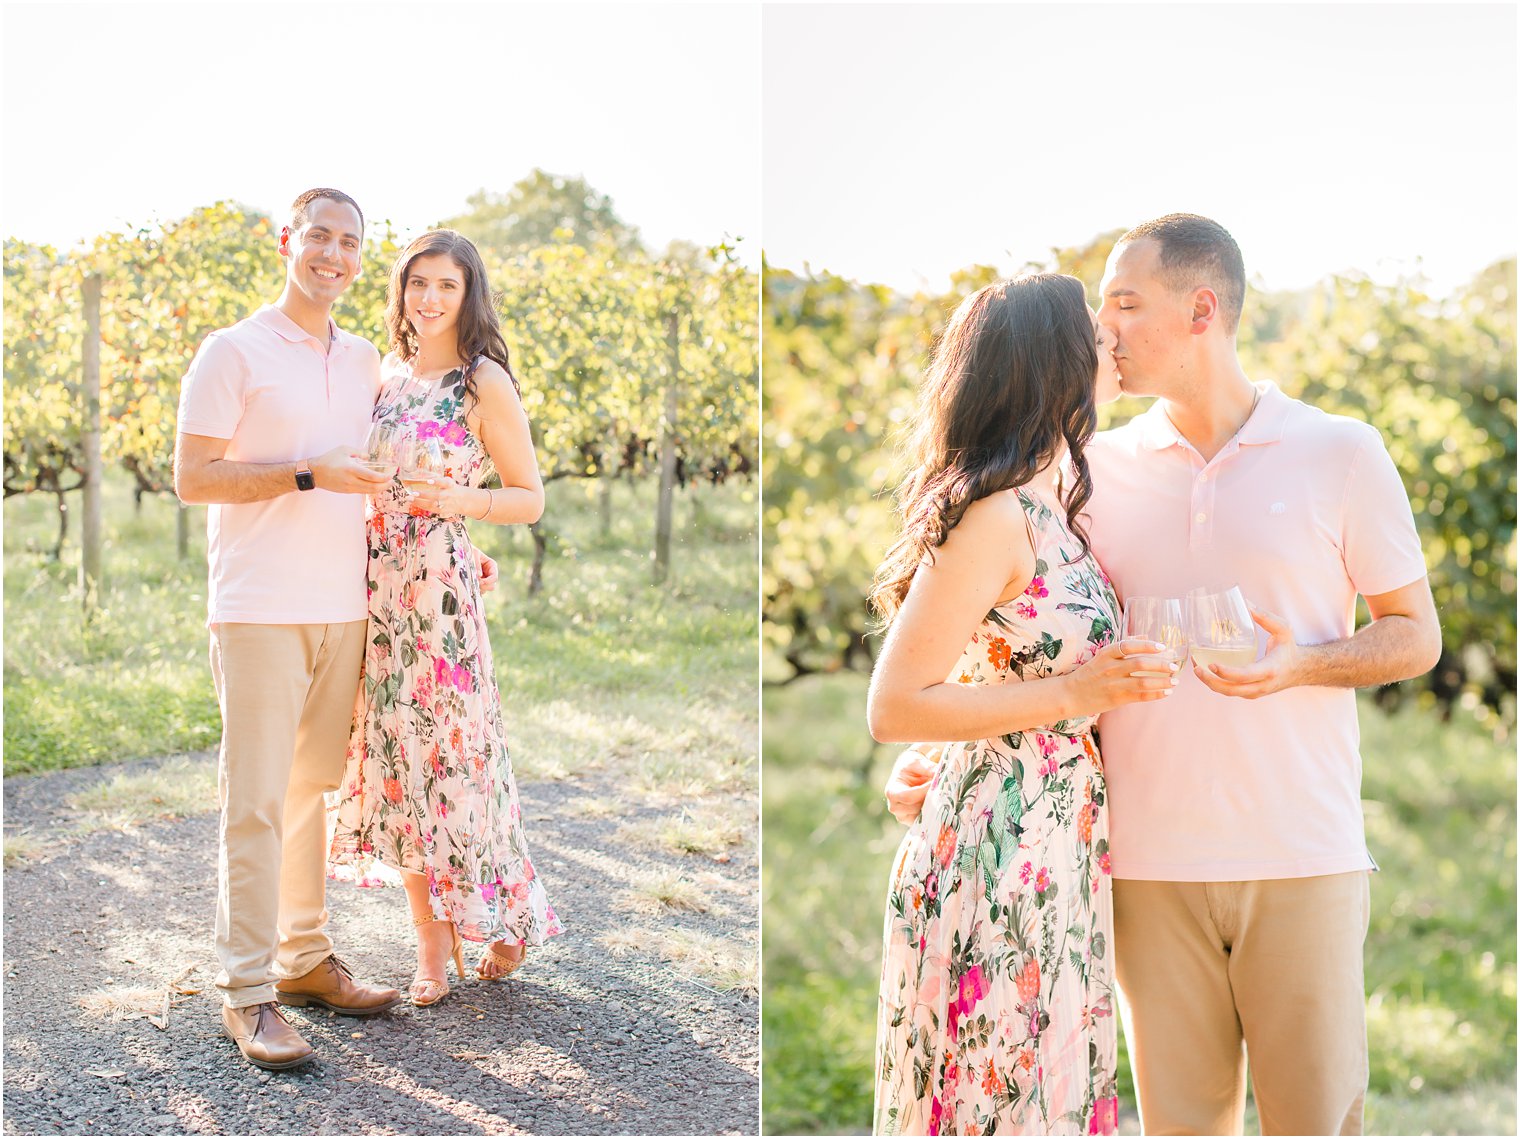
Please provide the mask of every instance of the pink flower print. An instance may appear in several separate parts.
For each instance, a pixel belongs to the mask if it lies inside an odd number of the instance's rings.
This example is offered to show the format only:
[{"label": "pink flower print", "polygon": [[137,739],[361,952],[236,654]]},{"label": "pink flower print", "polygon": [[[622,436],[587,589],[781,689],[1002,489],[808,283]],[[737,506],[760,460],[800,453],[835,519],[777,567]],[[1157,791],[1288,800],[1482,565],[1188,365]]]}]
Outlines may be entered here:
[{"label": "pink flower print", "polygon": [[1044,894],[1050,885],[1050,876],[1048,867],[1042,866],[1038,871],[1035,877],[1035,889],[1038,894]]},{"label": "pink flower print", "polygon": [[1035,576],[1028,587],[1025,592],[1026,595],[1038,599],[1048,597],[1048,590],[1045,585],[1044,580],[1042,576]]},{"label": "pink flower print", "polygon": [[473,691],[472,677],[468,669],[464,664],[453,666],[452,675],[452,684],[459,692],[468,693]]},{"label": "pink flower print", "polygon": [[1099,1099],[1095,1102],[1087,1133],[1091,1135],[1106,1135],[1115,1134],[1117,1130],[1117,1095]]},{"label": "pink flower print", "polygon": [[487,902],[493,901],[495,897],[499,883],[482,883],[480,886],[480,894],[482,899]]},{"label": "pink flower print", "polygon": [[1056,758],[1047,758],[1042,761],[1039,771],[1041,778],[1054,778],[1058,774],[1059,766]]},{"label": "pink flower print", "polygon": [[1019,871],[1019,877],[1020,883],[1026,885],[1031,881],[1033,870],[1031,861],[1026,861],[1021,867]]},{"label": "pink flower print", "polygon": [[452,671],[448,661],[442,657],[436,657],[434,664],[434,676],[440,689],[451,683]]},{"label": "pink flower print", "polygon": [[416,436],[419,441],[440,437],[440,426],[436,419],[424,422],[417,423]]},{"label": "pink flower print", "polygon": [[440,801],[437,805],[437,813],[440,819],[446,819],[448,815],[448,806],[446,802]]},{"label": "pink flower print", "polygon": [[1110,853],[1106,851],[1099,855],[1098,862],[1100,870],[1104,874],[1112,874]]},{"label": "pink flower print", "polygon": [[926,1133],[930,1136],[938,1136],[941,1132],[941,1125],[944,1113],[943,1105],[940,1099],[936,1095],[931,1102],[931,1110]]},{"label": "pink flower print", "polygon": [[969,1013],[981,999],[987,995],[990,987],[988,979],[979,966],[973,966],[961,977],[960,988],[960,1001],[964,1012]]},{"label": "pink flower print", "polygon": [[439,433],[442,440],[454,446],[462,446],[467,440],[467,431],[465,425],[460,420],[453,420]]},{"label": "pink flower print", "polygon": [[1021,600],[1016,603],[1015,610],[1018,616],[1025,619],[1033,619],[1038,616],[1038,612],[1036,608],[1026,601]]},{"label": "pink flower print", "polygon": [[1053,736],[1048,736],[1042,733],[1036,732],[1035,734],[1038,745],[1043,756],[1049,757],[1057,753],[1059,749],[1059,744]]}]

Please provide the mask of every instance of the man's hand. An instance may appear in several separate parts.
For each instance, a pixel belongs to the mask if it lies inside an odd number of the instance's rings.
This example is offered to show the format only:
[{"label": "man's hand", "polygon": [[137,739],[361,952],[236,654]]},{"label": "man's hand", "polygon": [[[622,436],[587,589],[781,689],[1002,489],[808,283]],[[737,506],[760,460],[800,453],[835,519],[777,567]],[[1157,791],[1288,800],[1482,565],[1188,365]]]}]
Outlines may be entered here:
[{"label": "man's hand", "polygon": [[931,757],[911,747],[898,756],[885,787],[886,802],[890,811],[897,820],[905,825],[911,824],[918,816],[937,769],[940,750],[935,748]]},{"label": "man's hand", "polygon": [[1194,660],[1193,673],[1211,690],[1222,695],[1254,699],[1297,685],[1303,653],[1295,641],[1291,627],[1280,617],[1248,605],[1252,618],[1269,636],[1266,652],[1262,659],[1244,667],[1212,665],[1202,669]]},{"label": "man's hand", "polygon": [[477,548],[475,552],[477,561],[477,573],[480,590],[482,594],[488,593],[496,589],[499,581],[499,573],[496,561]]},{"label": "man's hand", "polygon": [[316,488],[336,493],[373,494],[389,485],[396,471],[377,473],[362,465],[358,460],[364,457],[363,453],[346,446],[339,446],[309,461]]}]

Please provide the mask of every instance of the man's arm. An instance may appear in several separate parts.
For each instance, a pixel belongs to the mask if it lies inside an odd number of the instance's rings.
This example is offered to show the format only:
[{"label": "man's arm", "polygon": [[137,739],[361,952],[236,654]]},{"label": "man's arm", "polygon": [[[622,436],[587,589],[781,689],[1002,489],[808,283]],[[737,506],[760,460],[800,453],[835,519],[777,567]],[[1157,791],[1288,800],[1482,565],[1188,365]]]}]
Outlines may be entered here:
[{"label": "man's arm", "polygon": [[[295,473],[300,463],[288,462],[266,464],[231,461],[224,457],[231,440],[180,432],[176,437],[174,480],[175,492],[186,505],[251,503],[269,500],[296,490]],[[390,477],[370,471],[352,459],[349,447],[341,446],[310,460],[316,488],[338,493],[370,494],[386,485]]]},{"label": "man's arm", "polygon": [[1365,597],[1372,620],[1348,638],[1317,645],[1296,645],[1290,625],[1277,616],[1252,608],[1253,619],[1270,635],[1264,659],[1242,668],[1213,665],[1203,670],[1194,662],[1194,672],[1208,688],[1220,694],[1252,699],[1292,687],[1309,686],[1353,688],[1387,684],[1417,676],[1433,668],[1441,652],[1440,626],[1427,578],[1423,577],[1401,588]]}]

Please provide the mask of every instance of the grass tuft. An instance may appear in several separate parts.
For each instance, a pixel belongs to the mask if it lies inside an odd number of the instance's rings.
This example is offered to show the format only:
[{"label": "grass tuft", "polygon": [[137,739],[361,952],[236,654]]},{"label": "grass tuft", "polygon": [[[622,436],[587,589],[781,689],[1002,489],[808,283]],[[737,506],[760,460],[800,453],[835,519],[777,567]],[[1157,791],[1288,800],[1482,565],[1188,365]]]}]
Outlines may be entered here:
[{"label": "grass tuft", "polygon": [[88,1016],[116,1022],[150,1016],[160,1016],[166,1006],[167,993],[164,987],[135,986],[131,987],[106,986],[92,991],[78,998],[77,1003]]},{"label": "grass tuft", "polygon": [[660,958],[684,975],[720,991],[752,995],[758,992],[758,964],[753,945],[698,931],[675,928],[656,928],[644,926],[614,930],[598,938],[616,958],[636,953]]},{"label": "grass tuft", "polygon": [[181,758],[167,761],[153,770],[134,774],[120,773],[108,781],[69,796],[69,806],[79,813],[78,830],[85,831],[113,829],[126,830],[155,820],[185,817],[217,809],[217,772],[214,764]]},{"label": "grass tuft", "polygon": [[4,837],[3,864],[4,870],[42,861],[51,853],[52,845],[28,830],[20,829],[7,831]]},{"label": "grass tuft", "polygon": [[625,904],[637,912],[656,914],[671,912],[707,913],[714,907],[711,899],[703,889],[693,881],[677,871],[667,871],[645,876],[631,885]]},{"label": "grass tuft", "polygon": [[619,829],[618,839],[638,848],[678,854],[718,855],[743,841],[747,832],[743,823],[734,817],[735,810],[712,804],[702,804],[667,817],[628,823]]}]

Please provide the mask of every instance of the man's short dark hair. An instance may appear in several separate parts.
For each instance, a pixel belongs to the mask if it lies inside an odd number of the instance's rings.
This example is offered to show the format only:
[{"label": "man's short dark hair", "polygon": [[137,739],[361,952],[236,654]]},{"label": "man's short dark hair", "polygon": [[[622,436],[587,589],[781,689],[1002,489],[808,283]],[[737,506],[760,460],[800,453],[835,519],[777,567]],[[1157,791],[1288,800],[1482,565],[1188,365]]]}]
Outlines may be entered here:
[{"label": "man's short dark hair", "polygon": [[359,215],[361,232],[364,225],[364,216],[362,210],[353,197],[339,190],[327,187],[320,187],[306,190],[296,198],[291,207],[289,227],[294,232],[303,227],[309,220],[308,211],[312,202],[319,199],[328,199],[351,205]]},{"label": "man's short dark hair", "polygon": [[1232,333],[1237,330],[1243,307],[1246,284],[1242,254],[1233,237],[1219,223],[1195,214],[1173,213],[1138,225],[1123,235],[1119,243],[1130,243],[1149,238],[1158,244],[1162,279],[1167,286],[1180,294],[1206,285],[1218,295],[1227,330]]}]

